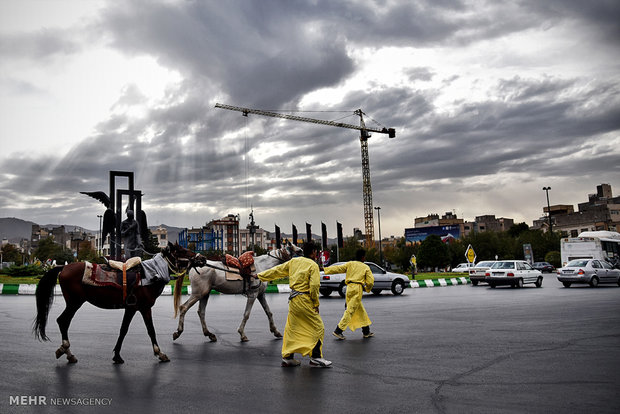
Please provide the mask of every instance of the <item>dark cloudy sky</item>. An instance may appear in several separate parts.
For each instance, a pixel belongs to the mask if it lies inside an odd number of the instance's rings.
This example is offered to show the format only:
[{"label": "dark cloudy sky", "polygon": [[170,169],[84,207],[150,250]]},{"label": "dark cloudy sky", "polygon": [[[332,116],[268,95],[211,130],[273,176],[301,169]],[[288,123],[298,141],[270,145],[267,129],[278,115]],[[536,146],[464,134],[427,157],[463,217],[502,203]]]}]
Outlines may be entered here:
[{"label": "dark cloudy sky", "polygon": [[288,233],[291,222],[302,228],[307,220],[318,233],[322,220],[335,235],[335,221],[341,221],[348,235],[356,227],[364,229],[359,131],[255,116],[213,108],[216,102],[261,109],[310,111],[305,116],[357,124],[353,111],[360,108],[367,114],[367,125],[396,128],[395,140],[378,133],[368,140],[374,205],[381,207],[382,236],[401,236],[405,227],[413,227],[414,217],[451,211],[467,221],[488,213],[529,223],[541,216],[546,200],[542,186],[551,186],[551,204],[577,204],[606,182],[620,195],[620,3],[613,0],[527,0],[503,2],[481,0],[289,1],[156,1],[2,0],[0,6],[0,217],[16,217],[41,223],[74,224],[97,230],[104,206],[78,192],[107,190],[109,170],[134,170],[150,223],[194,228],[227,214],[240,214],[245,226],[252,205],[258,225],[272,231],[275,223]]}]

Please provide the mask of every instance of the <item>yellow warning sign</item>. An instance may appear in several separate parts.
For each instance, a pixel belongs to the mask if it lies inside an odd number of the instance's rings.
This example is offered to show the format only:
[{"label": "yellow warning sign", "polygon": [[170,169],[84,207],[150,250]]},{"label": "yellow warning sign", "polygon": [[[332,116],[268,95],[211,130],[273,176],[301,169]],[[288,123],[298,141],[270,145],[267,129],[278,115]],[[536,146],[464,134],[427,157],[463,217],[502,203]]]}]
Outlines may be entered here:
[{"label": "yellow warning sign", "polygon": [[468,262],[470,263],[474,263],[476,258],[476,255],[474,250],[472,246],[470,245],[469,245],[466,251],[465,256],[466,257]]}]

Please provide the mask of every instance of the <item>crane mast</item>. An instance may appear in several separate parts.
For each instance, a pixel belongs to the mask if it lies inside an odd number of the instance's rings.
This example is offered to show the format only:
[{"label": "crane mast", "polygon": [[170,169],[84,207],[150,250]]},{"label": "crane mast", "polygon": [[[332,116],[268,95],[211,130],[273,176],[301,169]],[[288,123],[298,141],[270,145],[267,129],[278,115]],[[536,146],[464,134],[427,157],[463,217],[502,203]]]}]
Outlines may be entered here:
[{"label": "crane mast", "polygon": [[364,219],[365,229],[366,247],[370,248],[374,246],[374,228],[373,211],[372,192],[370,176],[370,168],[368,150],[368,139],[371,136],[369,132],[374,132],[388,134],[389,138],[395,138],[395,130],[392,128],[385,128],[379,129],[366,127],[361,108],[353,112],[360,117],[360,126],[356,125],[316,119],[256,109],[246,108],[217,103],[214,107],[242,112],[243,115],[254,114],[298,121],[359,130],[360,136],[362,167],[363,189]]}]

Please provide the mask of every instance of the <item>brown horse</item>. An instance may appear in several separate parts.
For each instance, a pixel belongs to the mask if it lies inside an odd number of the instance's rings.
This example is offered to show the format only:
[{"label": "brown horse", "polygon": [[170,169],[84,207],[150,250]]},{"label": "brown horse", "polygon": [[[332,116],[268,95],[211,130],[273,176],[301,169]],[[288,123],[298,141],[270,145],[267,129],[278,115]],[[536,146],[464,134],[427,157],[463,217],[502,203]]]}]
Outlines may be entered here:
[{"label": "brown horse", "polygon": [[[117,365],[124,362],[120,355],[123,340],[127,333],[131,321],[137,311],[141,313],[152,343],[154,354],[163,362],[168,362],[169,358],[161,351],[157,343],[155,330],[153,324],[151,309],[157,299],[161,294],[168,281],[160,280],[144,286],[138,285],[133,288],[131,301],[123,299],[123,294],[119,288],[107,286],[93,286],[82,283],[85,268],[85,264],[81,262],[54,268],[48,271],[41,279],[36,290],[36,297],[37,313],[33,326],[33,332],[38,339],[47,341],[46,326],[49,312],[54,296],[54,289],[58,279],[66,305],[65,309],[57,319],[62,338],[62,344],[56,352],[56,359],[66,353],[69,363],[77,363],[77,358],[71,353],[68,335],[68,330],[72,319],[80,307],[87,302],[104,309],[125,309],[119,336],[115,346],[113,360]],[[185,272],[191,267],[204,265],[205,258],[178,245],[169,243],[167,247],[160,253],[167,264],[169,276],[174,273]]]}]

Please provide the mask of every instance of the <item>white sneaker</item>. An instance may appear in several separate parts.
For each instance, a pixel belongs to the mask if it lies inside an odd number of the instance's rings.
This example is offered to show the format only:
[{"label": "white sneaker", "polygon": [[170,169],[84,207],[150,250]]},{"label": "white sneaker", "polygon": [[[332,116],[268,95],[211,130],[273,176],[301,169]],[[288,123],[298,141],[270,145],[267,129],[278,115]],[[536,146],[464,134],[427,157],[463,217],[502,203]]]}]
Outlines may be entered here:
[{"label": "white sneaker", "polygon": [[332,362],[323,358],[311,358],[310,361],[310,365],[324,367],[329,367],[332,363]]},{"label": "white sneaker", "polygon": [[302,363],[299,360],[291,358],[292,359],[287,359],[283,358],[281,364],[282,367],[293,367],[298,366]]}]

